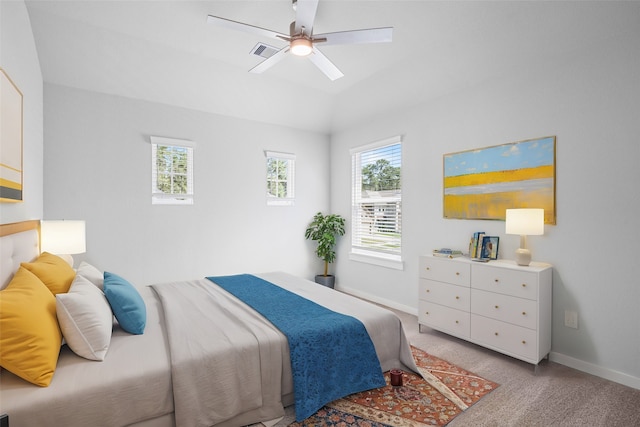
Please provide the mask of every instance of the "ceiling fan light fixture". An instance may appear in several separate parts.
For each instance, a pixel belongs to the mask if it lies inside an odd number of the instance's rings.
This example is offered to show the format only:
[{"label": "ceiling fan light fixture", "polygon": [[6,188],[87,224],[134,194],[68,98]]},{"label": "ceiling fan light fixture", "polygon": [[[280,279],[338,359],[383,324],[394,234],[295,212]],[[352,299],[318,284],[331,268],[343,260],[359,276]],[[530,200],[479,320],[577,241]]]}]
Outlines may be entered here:
[{"label": "ceiling fan light fixture", "polygon": [[313,49],[311,40],[303,37],[293,39],[290,43],[290,47],[291,53],[297,56],[306,56],[310,54]]}]

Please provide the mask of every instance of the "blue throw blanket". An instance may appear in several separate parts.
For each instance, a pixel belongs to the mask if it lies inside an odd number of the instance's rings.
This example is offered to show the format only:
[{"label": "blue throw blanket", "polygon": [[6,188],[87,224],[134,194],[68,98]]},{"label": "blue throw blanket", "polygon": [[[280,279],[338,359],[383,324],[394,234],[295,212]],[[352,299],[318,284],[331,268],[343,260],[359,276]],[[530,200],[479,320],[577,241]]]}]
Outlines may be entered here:
[{"label": "blue throw blanket", "polygon": [[290,350],[295,400],[296,420],[301,421],[314,413],[327,403],[353,393],[380,387],[386,384],[374,346],[363,324],[355,318],[334,312],[322,306],[255,276],[245,274],[232,276],[206,277],[244,302],[265,317],[287,337]]}]

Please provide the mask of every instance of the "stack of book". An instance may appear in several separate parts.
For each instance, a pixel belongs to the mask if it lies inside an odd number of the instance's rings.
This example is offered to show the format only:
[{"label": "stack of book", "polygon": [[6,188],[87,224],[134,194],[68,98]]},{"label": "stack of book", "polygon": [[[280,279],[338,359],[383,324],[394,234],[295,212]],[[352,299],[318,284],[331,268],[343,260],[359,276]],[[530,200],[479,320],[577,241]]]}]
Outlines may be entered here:
[{"label": "stack of book", "polygon": [[469,258],[483,258],[483,241],[485,236],[485,232],[475,232],[472,237],[470,241],[469,248]]},{"label": "stack of book", "polygon": [[463,255],[462,251],[458,250],[454,250],[447,248],[443,248],[438,250],[433,250],[433,256],[452,258],[459,257]]}]

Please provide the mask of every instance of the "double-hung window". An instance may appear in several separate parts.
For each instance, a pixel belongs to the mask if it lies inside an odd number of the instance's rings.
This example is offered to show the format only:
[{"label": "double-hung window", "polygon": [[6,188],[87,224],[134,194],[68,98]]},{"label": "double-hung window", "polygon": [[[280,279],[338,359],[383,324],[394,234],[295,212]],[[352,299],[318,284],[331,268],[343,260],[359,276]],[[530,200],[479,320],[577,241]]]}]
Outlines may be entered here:
[{"label": "double-hung window", "polygon": [[295,190],[295,155],[287,153],[281,153],[270,151],[265,151],[267,175],[266,175],[267,205],[274,206],[290,206],[294,204]]},{"label": "double-hung window", "polygon": [[402,157],[402,141],[400,135],[351,150],[352,162],[352,247],[350,258],[356,260],[398,269],[403,269],[401,255],[402,219],[401,169]]},{"label": "double-hung window", "polygon": [[152,154],[152,204],[194,204],[193,175],[193,153],[195,146],[194,142],[186,140],[151,136]]}]

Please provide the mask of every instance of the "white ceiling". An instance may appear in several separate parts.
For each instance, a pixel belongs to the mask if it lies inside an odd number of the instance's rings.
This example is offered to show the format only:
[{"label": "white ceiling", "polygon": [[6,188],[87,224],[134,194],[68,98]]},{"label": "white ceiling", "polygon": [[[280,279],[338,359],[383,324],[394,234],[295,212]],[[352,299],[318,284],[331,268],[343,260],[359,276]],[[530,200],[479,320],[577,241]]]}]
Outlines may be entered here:
[{"label": "white ceiling", "polygon": [[394,26],[393,43],[384,44],[328,46],[319,48],[346,75],[332,83],[308,59],[290,56],[261,75],[246,72],[263,59],[249,53],[258,41],[281,48],[285,43],[207,25],[206,18],[210,14],[285,33],[295,16],[290,0],[206,1],[26,0],[45,82],[174,105],[209,112],[328,133],[384,113],[387,109],[416,104],[548,61],[550,66],[572,52],[585,50],[605,39],[631,32],[637,33],[640,25],[640,2],[526,1],[428,1],[320,0],[314,30],[318,33],[388,26]]}]

